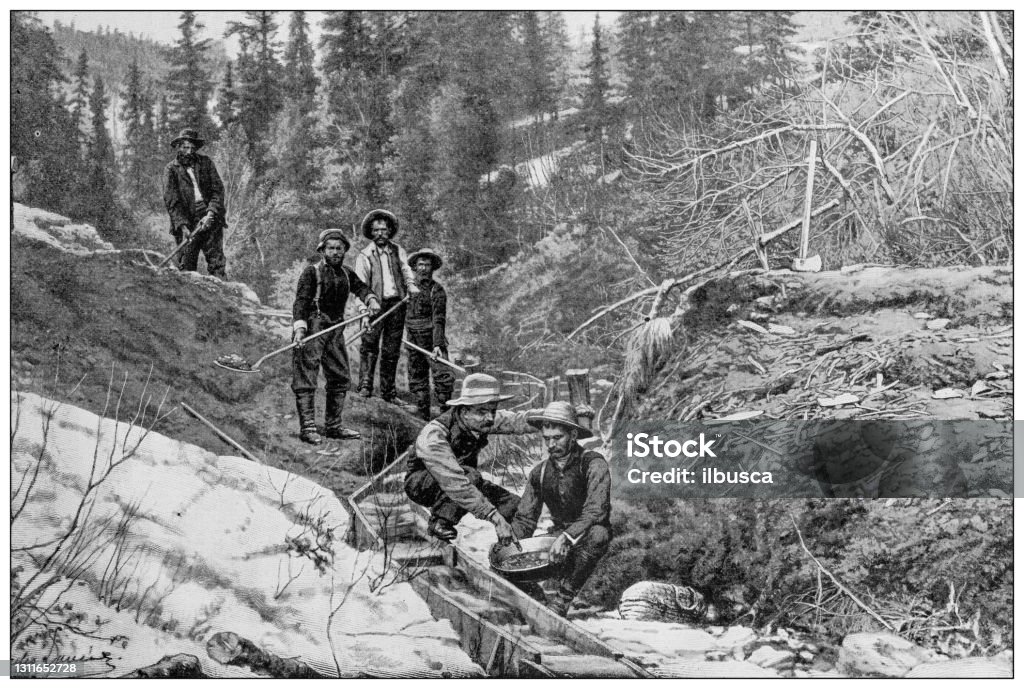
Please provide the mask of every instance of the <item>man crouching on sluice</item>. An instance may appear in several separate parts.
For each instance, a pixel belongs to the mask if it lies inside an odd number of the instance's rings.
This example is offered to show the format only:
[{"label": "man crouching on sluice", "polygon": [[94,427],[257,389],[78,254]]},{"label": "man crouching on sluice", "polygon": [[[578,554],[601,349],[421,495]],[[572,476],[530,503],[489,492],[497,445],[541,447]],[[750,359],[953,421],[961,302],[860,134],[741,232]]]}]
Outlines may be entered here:
[{"label": "man crouching on sluice", "polygon": [[499,403],[513,396],[500,394],[500,382],[494,377],[484,374],[469,374],[463,381],[460,397],[446,402],[451,409],[429,423],[420,431],[409,457],[404,491],[411,500],[430,509],[429,534],[441,540],[450,541],[457,535],[455,525],[468,513],[493,524],[500,544],[507,545],[516,540],[510,523],[519,503],[519,497],[501,487],[482,478],[477,467],[480,453],[487,444],[489,434],[528,434],[536,431],[528,422],[529,412],[514,413],[497,409]]},{"label": "man crouching on sluice", "polygon": [[540,429],[548,457],[532,469],[513,521],[513,533],[518,538],[532,537],[544,504],[548,507],[553,521],[552,534],[559,534],[550,549],[549,555],[551,562],[562,565],[558,591],[547,607],[557,614],[565,617],[572,602],[608,549],[611,537],[610,516],[610,472],[605,458],[598,452],[585,450],[577,441],[592,436],[592,432],[579,424],[576,410],[568,402],[551,402],[540,414],[529,414],[528,423]]}]

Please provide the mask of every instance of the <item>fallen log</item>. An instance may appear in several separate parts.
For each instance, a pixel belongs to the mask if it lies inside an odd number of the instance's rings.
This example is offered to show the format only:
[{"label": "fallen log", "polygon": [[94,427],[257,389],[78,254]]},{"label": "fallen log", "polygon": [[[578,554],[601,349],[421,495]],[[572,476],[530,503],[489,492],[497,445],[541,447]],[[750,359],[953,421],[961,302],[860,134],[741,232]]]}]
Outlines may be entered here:
[{"label": "fallen log", "polygon": [[232,632],[220,632],[211,637],[207,644],[207,652],[210,657],[221,664],[248,667],[254,673],[275,678],[294,678],[303,679],[326,678],[326,676],[315,671],[303,662],[288,658],[282,658],[260,648],[254,644]]},{"label": "fallen log", "polygon": [[178,654],[171,656],[166,656],[156,663],[136,670],[121,677],[128,679],[184,678],[190,679],[197,678],[209,678],[202,670],[199,660],[196,656],[188,654]]}]

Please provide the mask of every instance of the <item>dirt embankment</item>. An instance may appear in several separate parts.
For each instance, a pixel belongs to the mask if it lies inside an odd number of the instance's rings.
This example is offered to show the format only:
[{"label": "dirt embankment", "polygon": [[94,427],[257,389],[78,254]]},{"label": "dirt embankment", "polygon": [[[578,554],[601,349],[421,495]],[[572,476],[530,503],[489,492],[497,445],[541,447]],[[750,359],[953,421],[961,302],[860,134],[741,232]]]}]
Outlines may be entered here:
[{"label": "dirt embankment", "polygon": [[[636,417],[683,419],[717,418],[740,412],[762,412],[765,418],[908,418],[922,416],[950,419],[1010,418],[1012,399],[1012,271],[1008,268],[911,269],[873,267],[818,274],[800,274],[783,271],[762,275],[718,279],[695,291],[676,322],[675,340],[686,343],[668,355],[636,408]],[[848,403],[826,406],[819,399],[834,399],[847,394]]]},{"label": "dirt embankment", "polygon": [[[351,395],[347,399],[346,424],[363,431],[363,441],[332,442],[315,449],[298,441],[294,402],[289,386],[291,359],[288,353],[269,359],[259,374],[234,374],[212,365],[217,356],[234,352],[253,360],[287,343],[291,317],[262,308],[244,285],[171,270],[155,270],[140,252],[92,251],[71,252],[18,230],[27,220],[18,216],[11,240],[11,333],[12,387],[68,402],[106,417],[131,418],[144,395],[157,404],[166,392],[163,412],[172,412],[155,426],[156,432],[227,454],[237,454],[211,431],[184,413],[179,404],[184,400],[246,448],[269,463],[303,475],[343,495],[351,491],[372,468],[377,468],[412,440],[422,423],[393,406]],[[43,224],[52,238],[60,228],[59,215]],[[317,410],[323,414],[322,388]],[[38,220],[28,229],[40,230]]]}]

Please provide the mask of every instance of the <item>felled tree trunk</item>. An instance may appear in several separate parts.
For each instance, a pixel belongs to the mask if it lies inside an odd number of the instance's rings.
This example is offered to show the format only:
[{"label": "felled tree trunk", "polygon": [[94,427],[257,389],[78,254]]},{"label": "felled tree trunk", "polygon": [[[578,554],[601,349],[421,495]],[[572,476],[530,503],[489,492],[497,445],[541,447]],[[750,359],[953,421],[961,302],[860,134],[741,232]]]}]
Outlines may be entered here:
[{"label": "felled tree trunk", "polygon": [[122,678],[148,679],[163,678],[208,678],[203,672],[198,658],[188,654],[179,654],[171,656],[166,656],[156,663],[152,665],[138,669],[128,674],[122,676]]},{"label": "felled tree trunk", "polygon": [[221,664],[239,666],[248,666],[251,671],[257,674],[278,678],[326,678],[301,661],[282,658],[261,649],[251,642],[232,632],[222,632],[214,635],[207,643],[207,652],[210,657]]}]

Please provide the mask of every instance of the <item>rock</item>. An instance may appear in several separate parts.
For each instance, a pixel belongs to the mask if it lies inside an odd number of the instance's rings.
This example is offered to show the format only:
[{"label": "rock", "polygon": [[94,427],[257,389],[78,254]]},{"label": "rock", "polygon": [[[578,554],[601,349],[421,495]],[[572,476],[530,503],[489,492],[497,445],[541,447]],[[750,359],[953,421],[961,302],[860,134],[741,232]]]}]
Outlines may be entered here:
[{"label": "rock", "polygon": [[964,397],[964,391],[954,388],[943,388],[938,390],[933,391],[932,396],[933,399],[951,399]]},{"label": "rock", "polygon": [[812,662],[814,659],[814,654],[809,651],[805,650],[799,652],[799,658],[803,661],[808,662]]},{"label": "rock", "polygon": [[776,649],[769,646],[761,646],[752,653],[746,660],[761,667],[774,667],[784,664],[793,660],[794,656],[792,652]]},{"label": "rock", "polygon": [[769,324],[768,329],[769,333],[788,336],[795,335],[796,331],[791,327],[783,325],[773,324]]},{"label": "rock", "polygon": [[931,320],[926,323],[926,327],[930,330],[941,330],[946,328],[950,322],[950,319],[941,318],[937,319]]},{"label": "rock", "polygon": [[754,640],[756,636],[753,630],[747,627],[739,626],[735,626],[727,629],[724,634],[717,639],[717,643],[720,648],[734,649],[742,647]]},{"label": "rock", "polygon": [[891,677],[900,677],[917,665],[935,660],[935,654],[900,637],[885,633],[854,633],[844,638],[837,662],[837,669],[842,673],[857,676],[861,675]]},{"label": "rock", "polygon": [[672,661],[659,664],[650,670],[659,677],[674,678],[721,678],[725,677],[744,678],[778,677],[778,674],[768,669],[747,662],[737,661]]},{"label": "rock", "polygon": [[693,622],[703,620],[707,609],[707,605],[703,595],[691,587],[679,586],[661,582],[641,581],[629,587],[621,594],[618,609],[623,620],[646,620],[677,623]]},{"label": "rock", "polygon": [[932,315],[926,312],[918,312],[913,314],[913,318],[921,320],[927,320],[932,319]]},{"label": "rock", "polygon": [[964,658],[953,660],[918,664],[903,676],[909,678],[1013,678],[1013,671],[1012,664],[1007,662],[1002,658],[997,656],[989,658]]}]

